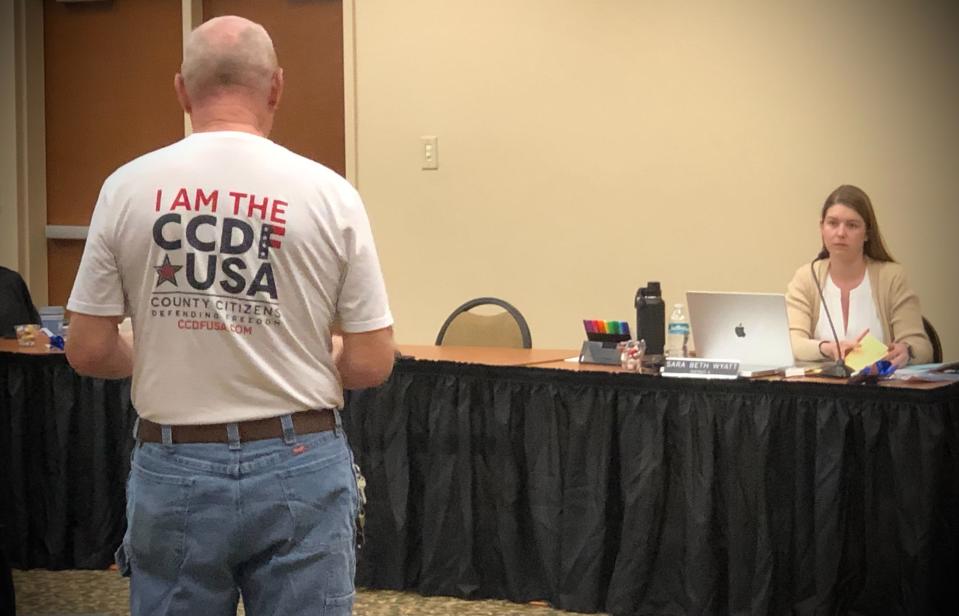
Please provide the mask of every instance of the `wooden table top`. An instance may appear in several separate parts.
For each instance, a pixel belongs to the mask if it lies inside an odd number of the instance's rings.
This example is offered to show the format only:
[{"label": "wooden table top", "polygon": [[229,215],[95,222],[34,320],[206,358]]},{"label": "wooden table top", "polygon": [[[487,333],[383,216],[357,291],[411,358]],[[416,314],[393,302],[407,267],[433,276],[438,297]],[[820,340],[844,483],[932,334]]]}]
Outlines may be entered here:
[{"label": "wooden table top", "polygon": [[578,356],[578,352],[574,352],[570,355],[567,355],[563,360],[540,363],[537,367],[550,368],[578,372],[602,372],[613,373],[628,372],[618,365],[612,365],[585,363],[580,363],[577,361],[565,361],[566,358]]},{"label": "wooden table top", "polygon": [[439,346],[431,345],[407,345],[399,344],[398,348],[402,354],[420,360],[445,361],[479,364],[497,366],[524,366],[537,365],[547,362],[553,362],[578,355],[578,351],[566,349],[557,350],[549,349],[523,349],[496,347]]},{"label": "wooden table top", "polygon": [[[582,372],[626,373],[619,365],[582,364],[575,362],[553,361],[536,364],[536,367]],[[878,385],[885,387],[926,390],[936,389],[949,386],[952,382],[944,381],[928,381],[891,379],[880,381]],[[790,377],[776,376],[757,377],[756,380],[793,382],[800,383],[815,383],[837,385],[846,385],[845,380],[825,377],[809,376]]]},{"label": "wooden table top", "polygon": [[[621,367],[612,365],[586,364],[563,361],[568,358],[578,356],[578,351],[569,349],[523,349],[496,347],[439,346],[431,345],[402,345],[396,345],[403,355],[426,361],[445,361],[496,366],[524,366],[580,372],[626,373]],[[62,355],[63,351],[48,348],[46,335],[39,333],[34,347],[20,347],[15,339],[0,339],[0,352],[17,353],[28,355]],[[879,382],[881,386],[914,389],[929,390],[949,386],[950,382],[887,380]],[[760,378],[767,380],[845,385],[843,380],[812,376],[786,378],[778,376]]]},{"label": "wooden table top", "polygon": [[41,332],[36,334],[35,345],[31,347],[21,347],[16,339],[12,339],[0,338],[0,352],[15,353],[30,355],[40,355],[63,354],[63,351],[58,349],[48,349],[49,338]]},{"label": "wooden table top", "polygon": [[[401,353],[419,360],[445,361],[482,364],[497,366],[517,366],[534,365],[545,362],[550,362],[577,355],[576,350],[525,349],[489,347],[442,346],[428,345],[397,345]],[[40,332],[33,347],[20,347],[16,339],[0,339],[0,352],[36,355],[63,354],[63,351],[56,349],[48,350],[48,338]]]}]

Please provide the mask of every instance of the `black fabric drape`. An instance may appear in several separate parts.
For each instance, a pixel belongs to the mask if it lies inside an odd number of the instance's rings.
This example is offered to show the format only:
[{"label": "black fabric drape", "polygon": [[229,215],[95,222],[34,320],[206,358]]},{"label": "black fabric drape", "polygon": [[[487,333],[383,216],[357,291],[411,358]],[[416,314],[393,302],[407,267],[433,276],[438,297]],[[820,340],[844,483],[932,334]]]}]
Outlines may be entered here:
[{"label": "black fabric drape", "polygon": [[469,598],[546,599],[562,609],[618,614],[951,614],[959,611],[959,384],[933,391],[774,382],[715,382],[408,361],[400,363],[385,387],[351,394],[345,425],[368,482],[368,543],[359,556],[358,584]]},{"label": "black fabric drape", "polygon": [[31,356],[0,353],[0,522],[5,529],[6,553],[12,564],[19,568],[105,568],[113,562],[113,551],[120,542],[125,526],[125,486],[132,443],[131,432],[135,413],[130,403],[129,381],[107,381],[78,377],[60,356]]},{"label": "black fabric drape", "polygon": [[[357,584],[471,598],[545,599],[562,609],[630,614],[951,614],[959,612],[959,396],[959,385],[932,391],[773,382],[716,382],[401,360],[387,385],[350,394],[344,425],[368,481],[367,543],[359,555]],[[0,353],[0,516],[8,557],[17,567],[98,568],[108,565],[123,533],[124,495],[134,414],[129,401],[129,382],[78,378],[60,357],[31,357]]]}]

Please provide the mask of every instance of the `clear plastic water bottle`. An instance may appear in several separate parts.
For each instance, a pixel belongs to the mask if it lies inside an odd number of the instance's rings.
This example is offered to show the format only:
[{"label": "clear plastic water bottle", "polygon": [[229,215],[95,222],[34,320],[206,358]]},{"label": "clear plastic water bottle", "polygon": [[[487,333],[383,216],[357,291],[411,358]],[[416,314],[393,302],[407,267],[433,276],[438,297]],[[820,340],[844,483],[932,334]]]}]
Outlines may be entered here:
[{"label": "clear plastic water bottle", "polygon": [[666,355],[669,357],[684,357],[688,356],[688,345],[690,333],[690,328],[683,304],[677,302],[674,306],[669,319],[668,326],[668,331],[666,343]]}]

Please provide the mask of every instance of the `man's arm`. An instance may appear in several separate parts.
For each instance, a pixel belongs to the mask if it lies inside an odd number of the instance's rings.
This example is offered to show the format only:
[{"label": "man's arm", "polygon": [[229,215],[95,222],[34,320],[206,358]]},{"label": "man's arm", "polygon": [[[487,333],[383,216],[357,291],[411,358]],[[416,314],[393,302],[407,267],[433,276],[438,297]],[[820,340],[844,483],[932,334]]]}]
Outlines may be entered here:
[{"label": "man's arm", "polygon": [[[392,371],[395,355],[392,326],[382,329],[359,333],[337,333],[333,338],[333,356],[344,387],[348,389],[360,389],[374,387],[386,381]],[[340,337],[342,342],[337,341]]]},{"label": "man's arm", "polygon": [[133,349],[129,341],[122,338],[118,330],[118,322],[122,317],[111,317],[96,316],[73,313],[70,319],[69,334],[66,341],[65,349],[68,362],[81,375],[112,379],[130,377],[133,367]]}]

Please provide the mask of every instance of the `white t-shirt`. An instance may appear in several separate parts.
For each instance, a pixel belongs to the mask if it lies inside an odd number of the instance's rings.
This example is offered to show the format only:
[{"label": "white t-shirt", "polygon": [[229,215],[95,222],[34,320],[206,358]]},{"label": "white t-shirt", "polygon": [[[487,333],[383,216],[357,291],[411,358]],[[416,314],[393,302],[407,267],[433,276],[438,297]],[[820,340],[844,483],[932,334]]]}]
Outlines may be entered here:
[{"label": "white t-shirt", "polygon": [[[870,334],[886,344],[882,326],[874,300],[868,273],[856,288],[850,290],[849,303],[848,325],[844,326],[841,303],[841,290],[833,283],[831,276],[827,276],[823,289],[823,294],[838,336],[842,340],[854,340],[868,327]],[[825,305],[821,303],[819,316],[814,337],[820,340],[834,340],[826,313]]]},{"label": "white t-shirt", "polygon": [[305,409],[343,406],[342,388],[330,354],[330,328],[335,319],[346,333],[383,329],[393,322],[368,219],[359,195],[347,181],[325,167],[258,136],[240,132],[197,133],[122,166],[104,182],[92,219],[87,242],[68,307],[73,312],[102,316],[130,314],[135,335],[132,401],[141,417],[167,424],[206,424],[268,417]]}]

